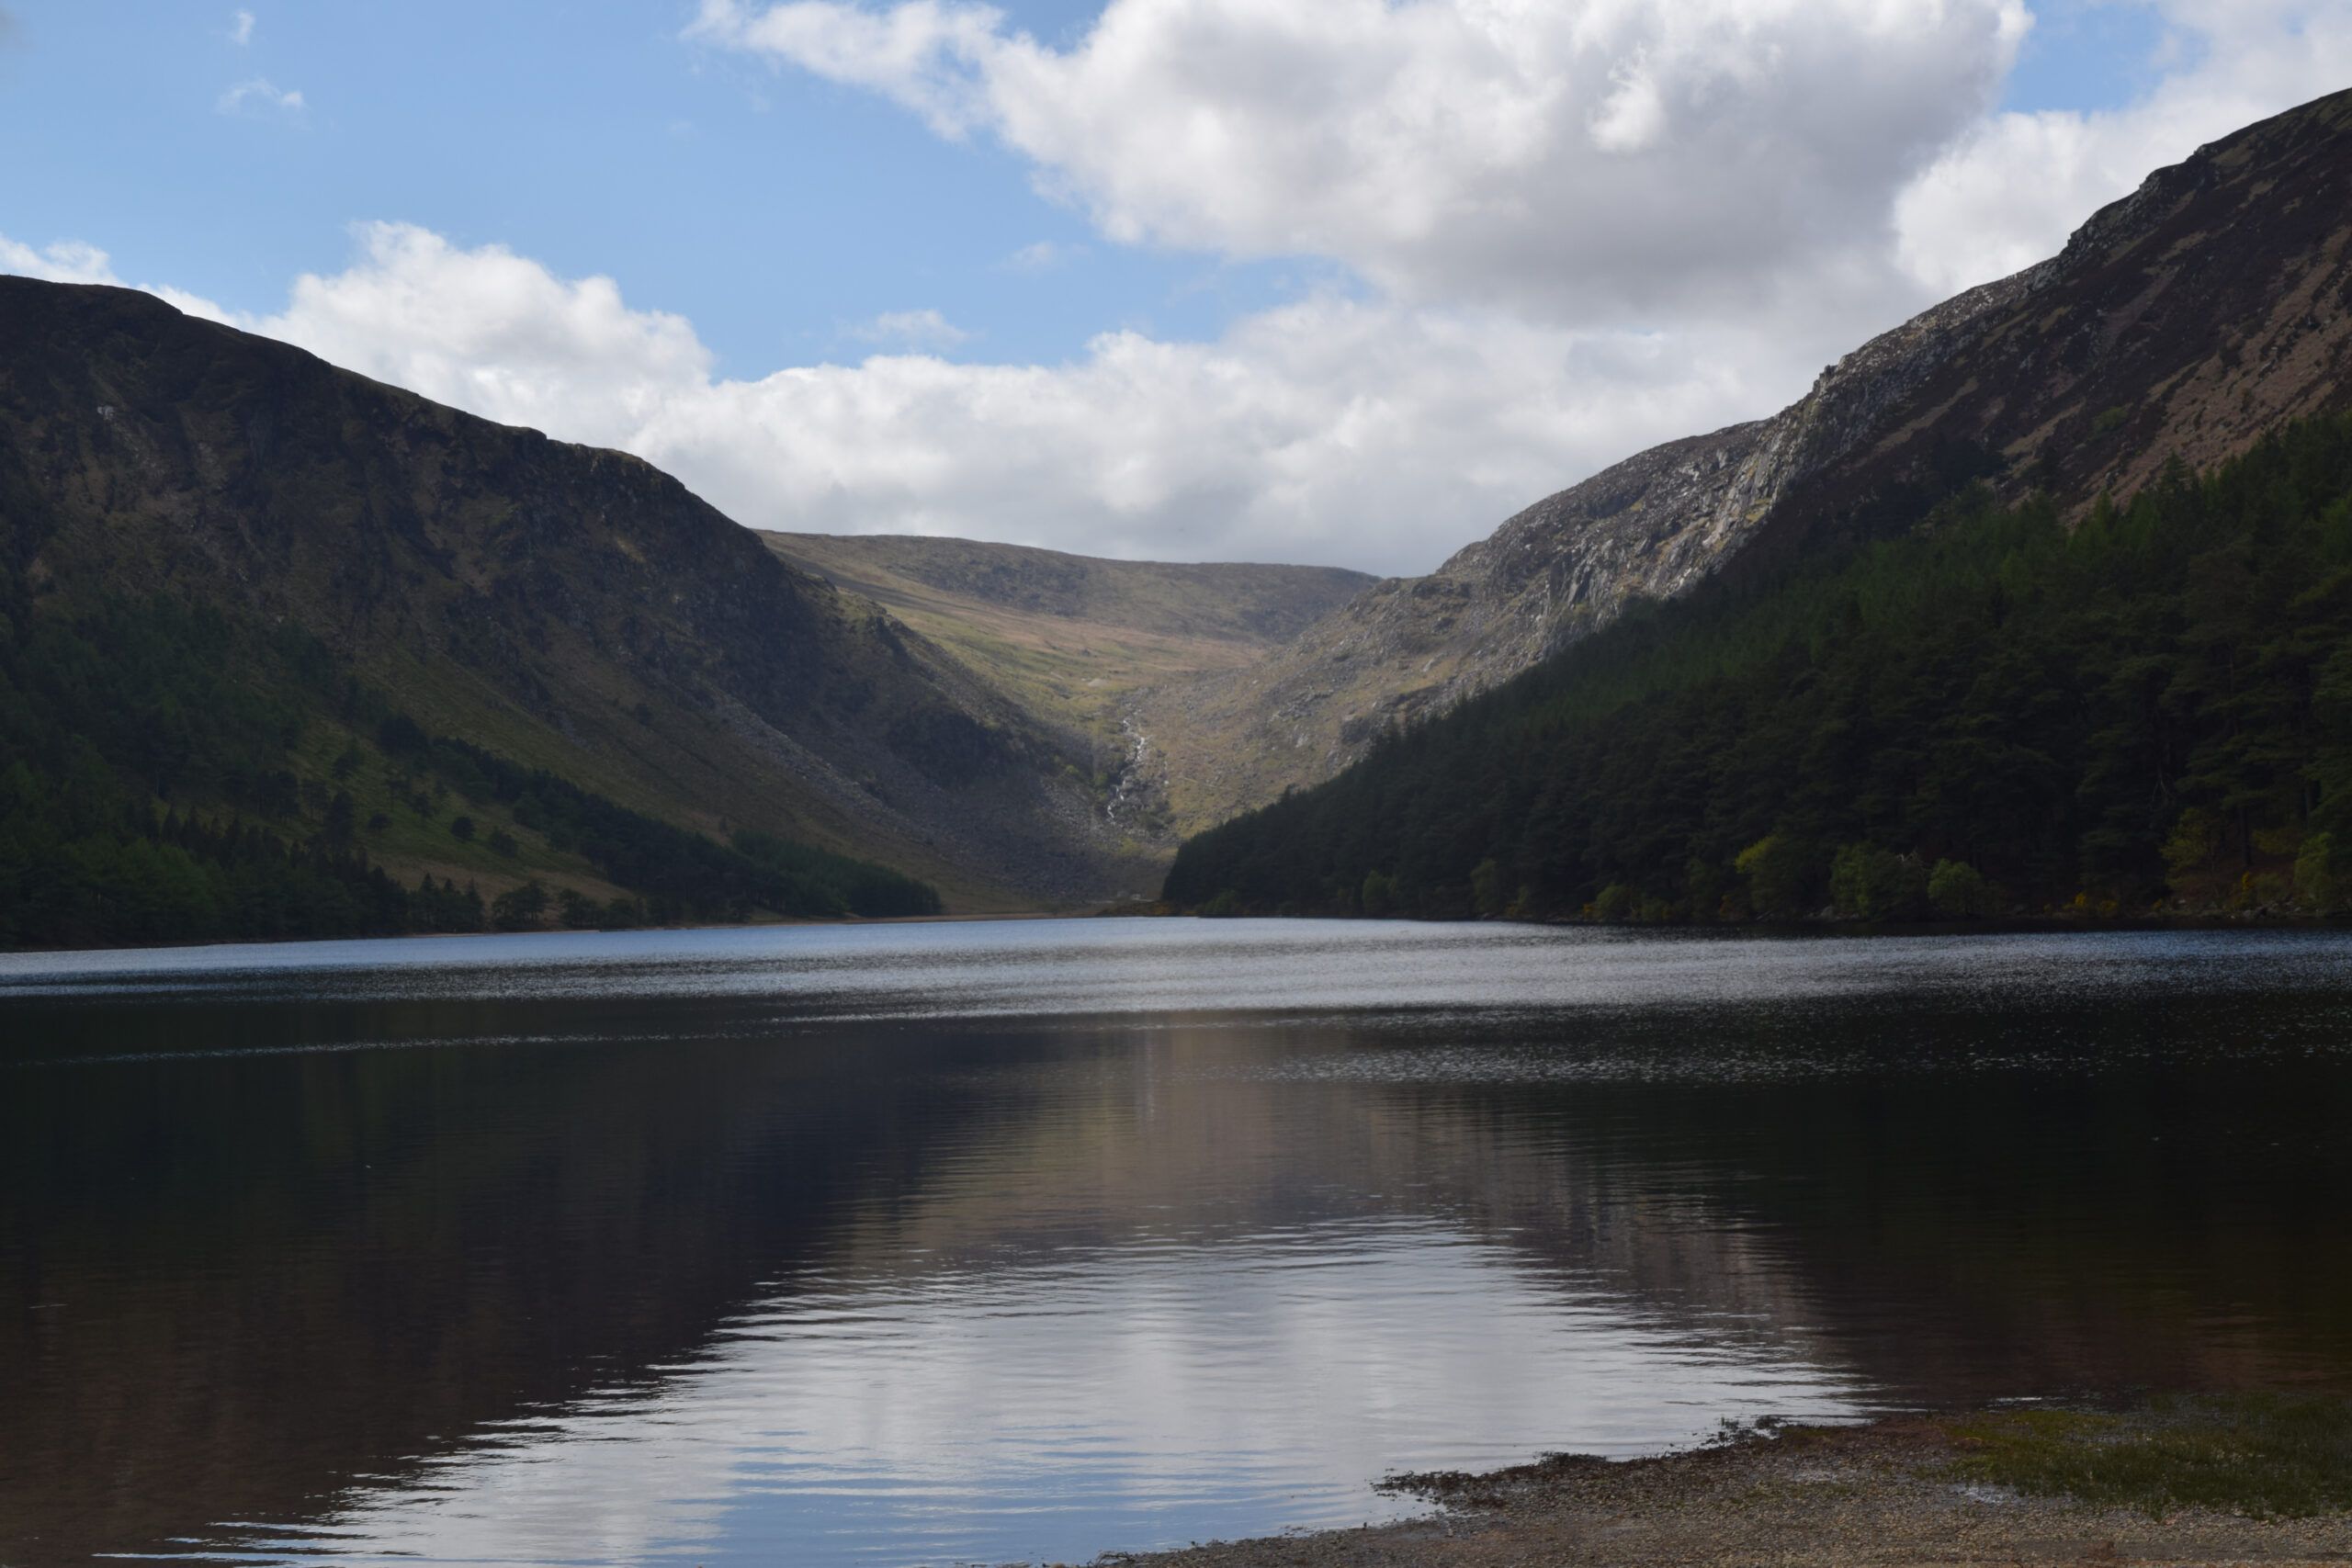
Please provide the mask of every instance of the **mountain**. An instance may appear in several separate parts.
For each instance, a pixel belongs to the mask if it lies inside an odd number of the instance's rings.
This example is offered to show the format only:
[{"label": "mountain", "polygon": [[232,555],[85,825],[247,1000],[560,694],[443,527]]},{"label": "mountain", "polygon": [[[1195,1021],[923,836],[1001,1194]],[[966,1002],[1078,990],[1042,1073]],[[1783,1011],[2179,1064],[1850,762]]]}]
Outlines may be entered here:
[{"label": "mountain", "polygon": [[1069,730],[1069,745],[1102,753],[1107,812],[1147,837],[1152,828],[1126,809],[1134,738],[1121,725],[1125,705],[1136,691],[1208,672],[1245,669],[1375,582],[1369,575],[1342,569],[1258,564],[1180,564],[1100,559],[1023,547],[908,536],[835,536],[771,533],[761,536],[779,557],[880,606],[1040,723]]},{"label": "mountain", "polygon": [[2177,460],[2120,507],[2103,501],[2075,523],[2045,496],[2007,508],[1981,485],[1936,507],[1925,525],[1888,538],[1836,542],[1764,569],[1728,571],[1668,603],[1642,606],[1515,680],[1379,745],[1353,769],[1187,841],[1166,884],[1170,900],[1216,908],[1698,921],[1809,916],[1826,907],[1860,919],[2035,915],[2332,913],[2352,904],[2352,414],[2293,423],[2201,477]]},{"label": "mountain", "polygon": [[[2055,260],[1964,296],[1833,366],[1809,398],[1774,420],[1657,450],[1543,504],[1421,583],[1382,585],[1224,691],[1241,697],[1204,721],[1264,736],[1267,694],[1306,753],[1340,694],[1437,716],[1339,735],[1317,765],[1362,757],[1329,780],[1188,840],[1165,886],[1170,901],[1218,908],[1702,919],[1838,912],[1863,919],[2025,913],[2330,912],[2352,903],[2352,416],[2342,369],[2352,332],[2352,95],[2337,95],[2209,146],[2092,219]],[[1398,683],[1396,649],[1434,674],[1455,655],[1451,690]]]},{"label": "mountain", "polygon": [[1251,666],[1143,693],[1127,715],[1144,744],[1142,773],[1191,829],[1340,772],[1390,728],[1438,713],[1534,665],[1644,600],[1676,596],[1740,556],[1782,558],[1838,536],[1901,529],[1960,487],[1981,480],[2006,501],[2042,492],[2077,517],[2103,492],[2131,493],[2177,457],[2201,468],[2240,453],[2283,422],[2341,406],[2352,307],[2352,93],[2321,100],[2208,146],[2086,222],[2057,258],[1939,305],[1826,368],[1808,395],[1772,418],[1656,447],[1529,508],[1425,578],[1384,581]]},{"label": "mountain", "polygon": [[2093,219],[2052,261],[1962,296],[1849,354],[1778,416],[1656,448],[1536,504],[1424,579],[1377,581],[1317,569],[1120,563],[957,541],[750,534],[641,461],[477,420],[122,289],[0,280],[0,942],[786,914],[1087,907],[1149,886],[1177,837],[1339,773],[1381,740],[1540,668],[1645,605],[1839,559],[1858,540],[1899,536],[1977,489],[2003,506],[2041,497],[2069,524],[2184,461],[2200,468],[2247,452],[2267,432],[2343,406],[2343,353],[2352,332],[2352,96],[2339,95],[2210,146]]},{"label": "mountain", "polygon": [[[594,901],[643,893],[680,916],[824,910],[826,896],[778,892],[780,876],[843,888],[887,867],[935,884],[952,907],[978,909],[1091,901],[1141,874],[1102,813],[1086,754],[900,621],[789,562],[645,462],[484,422],[341,370],[289,346],[191,318],[134,291],[0,277],[0,778],[16,780],[0,816],[0,901],[96,938],[188,934],[166,912],[133,918],[126,905],[160,897],[212,911],[220,930],[289,934],[383,924],[385,913],[224,914],[273,876],[321,898],[385,902],[420,874],[494,895],[530,884]],[[99,797],[121,807],[107,825],[67,819]]]}]

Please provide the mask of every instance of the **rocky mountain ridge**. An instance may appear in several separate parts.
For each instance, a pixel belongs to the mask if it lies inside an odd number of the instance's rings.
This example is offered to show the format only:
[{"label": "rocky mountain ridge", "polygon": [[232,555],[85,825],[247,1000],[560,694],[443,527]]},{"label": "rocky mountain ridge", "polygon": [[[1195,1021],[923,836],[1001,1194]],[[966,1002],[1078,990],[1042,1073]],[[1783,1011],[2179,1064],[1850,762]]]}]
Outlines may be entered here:
[{"label": "rocky mountain ridge", "polygon": [[1606,622],[1633,599],[1673,596],[1762,540],[1766,558],[1833,532],[1904,526],[1960,486],[1981,479],[2009,497],[2040,489],[2079,509],[2105,491],[2130,492],[2177,458],[2202,467],[2244,450],[2269,428],[2343,401],[2339,367],[2352,328],[2346,250],[2352,220],[2352,93],[2320,100],[2205,148],[2086,222],[2059,256],[1937,306],[1830,366],[1804,398],[1771,418],[1655,447],[1529,508],[1425,578],[1384,581],[1255,665],[1139,694],[1126,717],[1142,742],[1138,772],[1190,830],[1343,769],[1388,728],[1430,716],[1520,672]]}]

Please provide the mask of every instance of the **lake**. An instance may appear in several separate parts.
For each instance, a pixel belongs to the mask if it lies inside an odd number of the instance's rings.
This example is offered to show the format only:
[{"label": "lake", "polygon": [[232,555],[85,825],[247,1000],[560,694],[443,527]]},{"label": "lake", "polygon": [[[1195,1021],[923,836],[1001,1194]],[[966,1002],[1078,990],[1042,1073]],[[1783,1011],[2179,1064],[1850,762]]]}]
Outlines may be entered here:
[{"label": "lake", "polygon": [[1706,1439],[1723,1422],[2141,1389],[2352,1384],[2352,939],[2331,931],[1779,938],[1469,925],[1134,919],[518,936],[0,957],[0,1564],[141,1556],[230,1562],[872,1564],[1028,1562],[1396,1516],[1372,1483],[1399,1469],[1494,1467],[1563,1449],[1628,1457]]}]

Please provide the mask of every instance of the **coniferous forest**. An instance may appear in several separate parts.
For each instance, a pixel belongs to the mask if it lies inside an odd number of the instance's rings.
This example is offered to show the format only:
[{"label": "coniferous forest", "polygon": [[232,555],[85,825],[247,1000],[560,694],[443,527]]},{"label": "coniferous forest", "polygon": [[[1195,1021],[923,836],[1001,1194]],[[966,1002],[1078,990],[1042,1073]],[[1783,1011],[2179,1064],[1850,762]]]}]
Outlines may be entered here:
[{"label": "coniferous forest", "polygon": [[1837,914],[1872,920],[2070,913],[2113,917],[2233,910],[2328,913],[2352,903],[2352,422],[2338,417],[2290,427],[2210,475],[2174,468],[2143,493],[2070,521],[2042,500],[2003,509],[1981,488],[1951,499],[1915,531],[1767,573],[1726,574],[1675,603],[1637,604],[1612,625],[1506,685],[1385,741],[1358,767],[1191,840],[1165,884],[1171,903],[1206,910],[1706,921]]}]

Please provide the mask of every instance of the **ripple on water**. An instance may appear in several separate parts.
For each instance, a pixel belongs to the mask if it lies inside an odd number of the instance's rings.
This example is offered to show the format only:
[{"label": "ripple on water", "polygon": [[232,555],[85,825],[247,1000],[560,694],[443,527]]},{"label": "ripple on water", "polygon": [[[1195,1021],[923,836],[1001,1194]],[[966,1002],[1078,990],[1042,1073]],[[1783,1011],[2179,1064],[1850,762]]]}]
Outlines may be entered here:
[{"label": "ripple on water", "polygon": [[0,1300],[31,1303],[33,1330],[0,1337],[0,1541],[263,1562],[994,1562],[1383,1517],[1402,1506],[1370,1484],[1394,1470],[1485,1468],[1564,1449],[1627,1455],[1707,1438],[1724,1417],[1850,1417],[1893,1403],[2149,1382],[2346,1376],[2352,1183],[2340,1130],[2352,1107],[2352,942],[2327,932],[1768,940],[1514,927],[1286,922],[1047,922],[548,936],[0,958]]}]

